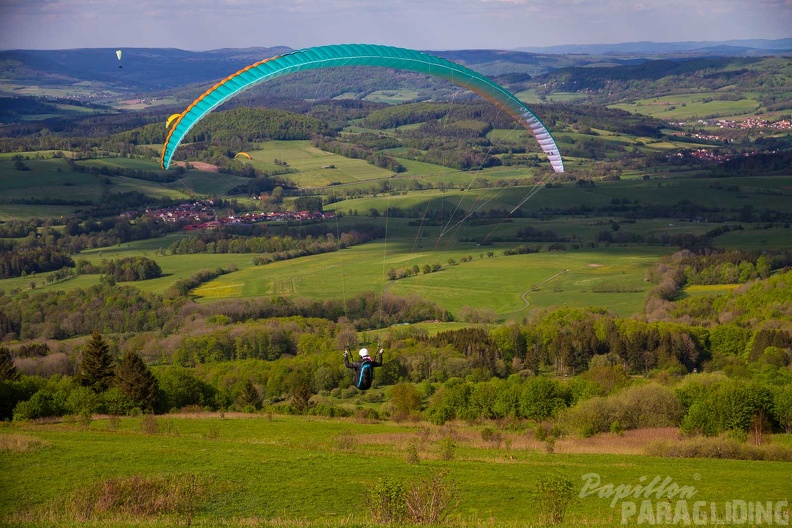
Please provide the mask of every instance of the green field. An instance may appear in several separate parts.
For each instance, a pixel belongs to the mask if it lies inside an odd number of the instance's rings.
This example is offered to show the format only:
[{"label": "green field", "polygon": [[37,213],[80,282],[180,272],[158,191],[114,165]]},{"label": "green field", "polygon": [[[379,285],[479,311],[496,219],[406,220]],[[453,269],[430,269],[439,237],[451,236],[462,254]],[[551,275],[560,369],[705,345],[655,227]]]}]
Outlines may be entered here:
[{"label": "green field", "polygon": [[[640,170],[627,179],[584,186],[570,184],[543,188],[503,185],[516,177],[525,177],[529,168],[498,167],[485,171],[460,171],[403,159],[407,172],[394,177],[394,181],[414,179],[437,188],[431,190],[372,194],[325,205],[325,210],[344,213],[334,227],[340,231],[359,223],[378,224],[387,229],[387,238],[337,252],[254,267],[252,254],[168,255],[167,247],[184,234],[85,251],[74,257],[97,263],[103,259],[143,255],[157,260],[164,276],[133,284],[142,290],[163,294],[178,280],[189,278],[200,270],[236,266],[236,271],[202,285],[193,292],[202,301],[278,295],[293,297],[345,299],[363,291],[388,292],[400,295],[421,295],[458,315],[465,306],[488,312],[500,320],[520,320],[533,310],[559,306],[601,306],[624,317],[642,311],[645,295],[652,285],[643,278],[659,257],[674,252],[673,247],[641,247],[591,246],[605,231],[623,236],[702,235],[721,225],[690,221],[691,217],[626,220],[619,215],[596,215],[597,209],[610,210],[614,203],[626,203],[625,217],[632,207],[691,205],[717,211],[750,211],[756,220],[764,209],[787,211],[790,202],[790,176],[733,177],[728,180],[665,175],[652,172],[649,180],[642,179]],[[246,178],[191,169],[183,179],[167,184],[117,176],[101,177],[70,171],[64,158],[24,160],[32,171],[17,171],[9,155],[1,157],[0,168],[0,219],[67,214],[86,205],[62,205],[62,200],[101,203],[106,193],[135,191],[158,197],[217,196],[248,182]],[[267,170],[276,169],[275,159],[285,161],[295,172],[288,176],[303,187],[328,185],[363,186],[393,175],[359,160],[344,158],[313,148],[309,141],[269,141],[250,150],[254,167]],[[730,222],[730,228],[741,224],[744,230],[728,232],[714,239],[716,247],[749,249],[790,248],[790,231],[786,226]],[[44,274],[0,280],[2,291],[48,291],[90,286],[99,282],[99,275],[81,276],[46,286]],[[547,252],[547,242],[523,244],[542,248],[540,253],[505,257],[502,251],[519,246],[518,232],[527,227],[565,237],[567,251]],[[111,158],[79,161],[82,165],[157,171],[155,160]],[[473,222],[449,217],[463,210],[467,215],[514,209],[519,204],[525,218],[489,219]],[[387,271],[441,264],[443,271],[387,281]],[[408,211],[410,219],[384,215],[387,210]],[[623,142],[624,138],[602,132],[601,140]],[[504,140],[515,131],[496,130],[491,133]],[[56,205],[10,202],[52,200]],[[442,214],[440,220],[426,221],[428,213]],[[641,148],[666,148],[652,143]],[[457,187],[440,190],[440,183]],[[380,213],[376,218],[369,216],[374,209]],[[477,245],[484,241],[494,241],[493,245]]]},{"label": "green field", "polygon": [[[254,160],[245,162],[263,170],[271,170],[279,168],[274,163],[275,159],[287,162],[289,167],[298,172],[287,176],[301,187],[322,187],[335,182],[342,183],[353,183],[370,180],[377,180],[389,177],[392,173],[386,170],[375,167],[362,160],[348,158],[330,153],[311,146],[310,141],[270,141],[257,144],[257,149],[247,151]],[[332,165],[336,168],[322,168]]]},{"label": "green field", "polygon": [[[359,160],[342,157],[315,148],[307,141],[267,141],[249,150],[252,160],[243,162],[265,171],[284,170],[274,160],[284,161],[293,172],[284,176],[303,188],[371,189],[390,179],[397,188],[411,188],[417,184],[436,188],[454,186],[458,189],[445,191],[452,201],[464,189],[462,208],[514,207],[530,192],[530,187],[508,187],[515,178],[533,177],[536,167],[495,167],[484,170],[462,171],[400,157],[401,149],[387,152],[407,168],[405,172],[396,174]],[[222,196],[235,187],[243,187],[249,183],[249,179],[215,172],[189,170],[183,178],[166,184],[118,176],[99,177],[81,172],[71,172],[64,158],[36,159],[37,153],[24,153],[29,171],[17,171],[9,153],[0,157],[0,219],[52,216],[52,207],[58,215],[86,208],[79,202],[101,203],[107,193],[140,192],[150,196],[180,199],[198,196]],[[687,177],[685,172],[670,172],[670,167],[656,165],[649,169],[629,171],[620,182],[597,182],[594,187],[578,188],[568,182],[564,189],[545,189],[522,207],[528,212],[546,208],[563,209],[571,205],[606,206],[615,198],[626,198],[635,203],[672,204],[687,201],[710,208],[721,207],[736,209],[749,206],[758,211],[764,208],[784,210],[789,202],[790,176],[744,178],[735,176],[727,181]],[[421,202],[437,199],[438,192],[412,192],[392,197],[387,201],[352,200],[328,207],[342,210],[375,207],[383,211],[387,207],[421,207]],[[680,148],[680,144],[643,138],[629,138],[602,131],[595,139],[648,153]],[[79,160],[79,165],[142,170],[157,173],[159,169],[157,159],[102,158],[93,160]],[[525,133],[512,130],[494,130],[489,134],[497,140],[507,140]],[[587,167],[589,162],[568,158],[565,163],[569,171]],[[569,133],[560,135],[579,141],[593,136]],[[548,176],[545,183],[555,183],[560,178],[555,174]],[[493,186],[489,191],[477,190],[485,184]],[[645,175],[651,176],[651,180],[642,180]],[[686,149],[696,144],[683,144]]]},{"label": "green field", "polygon": [[[539,478],[560,474],[572,481],[576,496],[563,525],[568,526],[619,526],[623,503],[594,495],[580,497],[587,474],[597,473],[603,484],[632,485],[657,477],[695,488],[694,501],[718,502],[722,515],[723,501],[789,501],[788,463],[702,459],[666,459],[640,455],[641,447],[629,447],[630,442],[646,443],[653,433],[629,432],[623,436],[588,440],[589,446],[611,444],[612,454],[580,454],[587,448],[585,439],[559,443],[557,453],[548,454],[529,432],[502,431],[501,442],[483,441],[479,427],[451,423],[439,428],[425,423],[397,424],[392,422],[358,423],[350,419],[249,415],[236,419],[157,416],[160,434],[144,434],[140,418],[122,418],[115,427],[106,419],[94,420],[89,426],[16,424],[0,426],[0,441],[30,445],[30,450],[0,450],[0,519],[37,522],[49,526],[84,526],[58,516],[58,505],[99,482],[133,476],[160,477],[192,475],[196,476],[194,523],[201,525],[328,526],[373,526],[370,510],[361,505],[361,497],[371,497],[374,486],[383,479],[405,483],[420,481],[442,470],[454,484],[456,500],[449,509],[449,521],[456,526],[530,526],[539,523],[540,500],[536,491]],[[185,513],[152,519],[118,516],[109,519],[98,516],[89,526],[117,525],[132,521],[171,525],[185,523]],[[444,438],[455,443],[450,461],[441,458]],[[406,462],[410,442],[417,446],[418,464]]]},{"label": "green field", "polygon": [[[197,288],[194,293],[204,300],[278,295],[322,299],[345,299],[363,291],[388,292],[403,296],[416,295],[426,298],[457,314],[465,306],[494,312],[499,319],[520,320],[531,311],[556,306],[604,306],[625,317],[642,309],[645,294],[652,285],[643,281],[644,274],[666,250],[662,248],[611,248],[594,251],[547,252],[527,255],[503,256],[499,249],[492,258],[485,253],[498,249],[461,243],[450,247],[430,247],[426,240],[389,238],[387,242],[374,242],[333,253],[256,266],[241,261],[239,271],[219,277]],[[445,268],[440,272],[389,281],[385,277],[387,270],[441,263]],[[166,270],[178,257],[165,257],[160,265]],[[469,254],[473,261],[462,263],[461,259]],[[458,265],[448,266],[448,260],[454,258]],[[217,264],[223,259],[217,254]],[[185,255],[183,262],[191,260]]]},{"label": "green field", "polygon": [[756,110],[760,107],[760,102],[749,98],[745,98],[734,101],[718,100],[719,95],[716,91],[712,93],[702,93],[664,96],[644,99],[629,103],[610,105],[610,107],[647,115],[661,119],[672,120],[712,117],[734,117],[755,115]]},{"label": "green field", "polygon": [[[562,211],[571,207],[583,205],[594,208],[611,205],[614,199],[629,199],[630,203],[668,205],[683,203],[693,203],[709,208],[724,208],[738,210],[748,205],[754,210],[766,208],[787,210],[791,194],[789,190],[790,176],[757,178],[730,178],[726,181],[690,178],[655,178],[648,180],[632,180],[612,182],[598,182],[592,187],[583,187],[567,184],[562,187],[543,188],[520,207],[527,212],[537,212],[547,209]],[[496,187],[489,189],[467,189],[480,174],[467,172],[458,174],[459,189],[443,191],[438,190],[410,192],[396,196],[377,196],[348,200],[326,206],[327,210],[352,210],[366,211],[373,207],[383,211],[388,207],[424,210],[429,203],[434,209],[445,208],[452,212],[458,206],[466,211],[506,208],[510,210],[533,192],[533,187]],[[502,177],[506,178],[509,170],[503,168]],[[511,176],[520,171],[512,169]],[[768,194],[768,188],[776,191]]]},{"label": "green field", "polygon": [[[177,280],[189,278],[199,270],[223,268],[233,264],[238,270],[202,285],[192,293],[203,301],[278,295],[297,297],[345,299],[363,291],[388,292],[400,295],[420,294],[458,316],[464,306],[486,311],[500,320],[520,320],[532,311],[557,306],[601,306],[624,317],[642,311],[645,295],[652,285],[643,278],[659,257],[676,251],[674,247],[609,246],[589,247],[603,231],[612,233],[612,219],[620,222],[618,234],[653,236],[681,234],[702,235],[721,225],[671,218],[641,219],[625,222],[617,216],[546,215],[545,219],[529,218],[494,219],[476,224],[448,219],[453,211],[485,212],[491,209],[510,210],[531,193],[532,187],[419,191],[390,195],[368,196],[327,205],[326,209],[343,212],[334,229],[342,230],[359,223],[378,224],[387,229],[387,238],[339,251],[254,267],[252,254],[168,255],[167,248],[183,234],[85,251],[74,257],[91,261],[140,255],[156,259],[164,274],[161,278],[133,283],[142,290],[163,294]],[[597,183],[594,188],[569,185],[541,190],[522,205],[525,212],[562,211],[571,206],[608,207],[614,200],[671,205],[684,201],[731,210],[765,207],[784,210],[788,207],[789,177],[743,177],[722,181],[707,179],[631,180]],[[713,239],[716,247],[749,249],[790,248],[790,230],[780,225],[768,229],[746,222],[742,231],[732,231]],[[99,282],[99,275],[82,276],[46,286],[46,274],[0,280],[2,291],[48,291],[90,286]],[[520,245],[515,236],[526,226],[568,239],[567,251],[546,252],[548,243],[523,243],[542,248],[540,253],[505,257],[502,251]],[[441,264],[443,271],[390,281],[385,278],[389,269]],[[189,176],[190,186],[234,184],[241,178],[193,172]],[[420,214],[443,211],[441,222],[383,216],[387,208],[414,211]],[[114,184],[137,190],[158,184],[114,176]],[[62,177],[74,178],[75,188],[85,174],[53,171],[43,176],[53,182]],[[8,192],[26,193],[23,181],[3,179]],[[381,212],[378,218],[367,216],[372,208]],[[484,239],[495,240],[493,245],[477,245]],[[26,206],[9,204],[3,207],[20,209]],[[38,164],[59,160],[31,160]],[[468,173],[458,173],[460,178],[472,176]],[[263,151],[253,151],[254,160]],[[423,163],[418,169],[434,167]]]}]

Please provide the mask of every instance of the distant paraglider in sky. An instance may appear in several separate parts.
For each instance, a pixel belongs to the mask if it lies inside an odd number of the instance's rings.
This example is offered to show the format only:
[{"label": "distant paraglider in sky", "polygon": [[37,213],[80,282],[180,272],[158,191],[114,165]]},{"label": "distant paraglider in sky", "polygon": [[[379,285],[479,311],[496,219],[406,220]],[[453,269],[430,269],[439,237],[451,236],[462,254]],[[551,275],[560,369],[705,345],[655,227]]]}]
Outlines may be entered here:
[{"label": "distant paraglider in sky", "polygon": [[234,159],[238,159],[242,157],[249,159],[247,160],[252,160],[252,157],[246,152],[240,152],[235,155]]},{"label": "distant paraglider in sky", "polygon": [[173,114],[167,118],[165,125],[165,128],[170,128],[171,125],[174,121],[176,119],[182,115],[178,113],[177,114]]},{"label": "distant paraglider in sky", "polygon": [[[118,61],[121,61],[122,55],[122,50],[116,50],[116,54]],[[119,64],[118,68],[123,68],[123,66]]]},{"label": "distant paraglider in sky", "polygon": [[257,62],[231,75],[214,86],[197,99],[171,123],[170,117],[166,125],[169,131],[161,154],[161,167],[166,171],[177,148],[192,127],[215,108],[248,88],[285,75],[306,70],[347,66],[377,66],[412,71],[442,78],[468,89],[486,99],[507,113],[534,136],[555,172],[559,173],[564,171],[562,158],[555,140],[540,119],[518,98],[503,87],[471,69],[443,58],[413,50],[379,45],[358,44],[354,45],[328,45],[294,51]]}]

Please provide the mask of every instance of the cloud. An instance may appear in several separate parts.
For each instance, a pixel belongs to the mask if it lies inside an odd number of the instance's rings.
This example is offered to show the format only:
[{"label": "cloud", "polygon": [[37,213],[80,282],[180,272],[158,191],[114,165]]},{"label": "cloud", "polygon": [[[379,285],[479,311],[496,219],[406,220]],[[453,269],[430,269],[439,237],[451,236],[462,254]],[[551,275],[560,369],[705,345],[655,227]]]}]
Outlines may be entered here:
[{"label": "cloud", "polygon": [[[424,49],[497,48],[636,41],[723,40],[746,38],[779,38],[792,36],[792,0],[376,0],[0,0],[0,48],[46,48],[134,46],[193,49],[285,45],[297,47],[344,42],[372,42]],[[165,25],[168,20],[175,21],[168,30]]]}]

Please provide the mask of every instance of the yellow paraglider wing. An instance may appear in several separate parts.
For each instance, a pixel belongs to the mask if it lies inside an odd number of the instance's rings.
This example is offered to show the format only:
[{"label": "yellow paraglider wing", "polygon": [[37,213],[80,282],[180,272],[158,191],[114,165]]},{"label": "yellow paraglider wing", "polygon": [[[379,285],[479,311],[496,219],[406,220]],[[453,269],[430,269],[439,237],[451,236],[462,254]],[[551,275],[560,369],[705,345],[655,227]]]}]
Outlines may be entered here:
[{"label": "yellow paraglider wing", "polygon": [[248,153],[244,152],[240,152],[235,155],[234,159],[239,159],[237,158],[244,157],[248,159],[248,160],[252,160],[251,156]]},{"label": "yellow paraglider wing", "polygon": [[120,59],[121,61],[122,54],[122,50],[118,50],[116,51],[116,55],[119,61]]},{"label": "yellow paraglider wing", "polygon": [[167,118],[165,125],[165,128],[170,128],[170,126],[177,118],[181,116],[181,115],[182,114],[178,113],[177,114],[173,114]]}]

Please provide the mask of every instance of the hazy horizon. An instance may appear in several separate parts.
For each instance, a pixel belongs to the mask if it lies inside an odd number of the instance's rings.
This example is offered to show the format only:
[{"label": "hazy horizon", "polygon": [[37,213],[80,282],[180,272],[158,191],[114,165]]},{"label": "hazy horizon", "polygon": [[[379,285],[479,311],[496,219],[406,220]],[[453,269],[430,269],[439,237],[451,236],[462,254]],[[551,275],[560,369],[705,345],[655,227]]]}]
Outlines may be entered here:
[{"label": "hazy horizon", "polygon": [[650,2],[613,0],[405,0],[372,4],[363,0],[296,0],[286,3],[269,0],[176,0],[166,2],[150,0],[0,0],[0,49],[153,48],[173,48],[198,51],[215,49],[284,46],[300,48],[326,44],[362,42],[422,49],[509,49],[563,45],[588,45],[639,42],[699,42],[756,39],[772,40],[792,37],[792,0],[654,0]]}]

